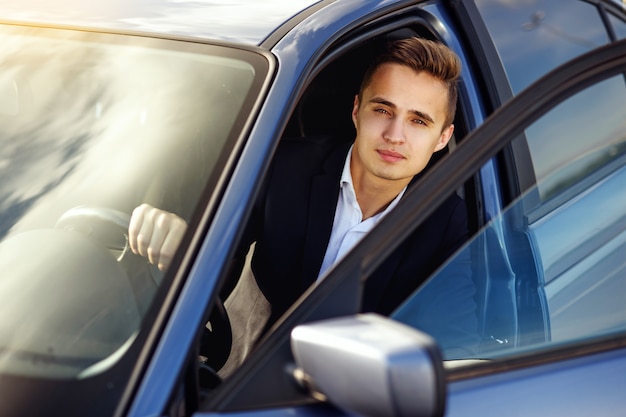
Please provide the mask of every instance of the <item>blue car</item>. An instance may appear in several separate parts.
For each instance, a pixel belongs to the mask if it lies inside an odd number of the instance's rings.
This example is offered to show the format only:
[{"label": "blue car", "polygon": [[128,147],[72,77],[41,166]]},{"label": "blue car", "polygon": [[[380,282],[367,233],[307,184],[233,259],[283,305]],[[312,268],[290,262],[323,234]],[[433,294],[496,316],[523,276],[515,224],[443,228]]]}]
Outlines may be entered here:
[{"label": "blue car", "polygon": [[[626,4],[620,1],[393,0],[145,1],[74,2],[64,1],[0,0],[0,415],[5,416],[447,416],[620,416],[626,413]],[[265,326],[270,307],[247,266],[235,286],[227,288],[231,262],[280,141],[355,138],[349,114],[361,77],[373,56],[390,41],[410,37],[439,40],[455,51],[462,61],[454,138],[389,214],[273,324]],[[467,211],[471,238],[387,316],[366,311],[361,302],[363,285],[399,245],[453,193],[463,198]],[[189,226],[170,266],[162,271],[129,249],[128,226],[133,208],[145,203],[179,214]],[[470,270],[475,310],[454,304],[451,281],[461,266]],[[434,311],[443,310],[452,318],[477,320],[474,337],[461,338]]]}]

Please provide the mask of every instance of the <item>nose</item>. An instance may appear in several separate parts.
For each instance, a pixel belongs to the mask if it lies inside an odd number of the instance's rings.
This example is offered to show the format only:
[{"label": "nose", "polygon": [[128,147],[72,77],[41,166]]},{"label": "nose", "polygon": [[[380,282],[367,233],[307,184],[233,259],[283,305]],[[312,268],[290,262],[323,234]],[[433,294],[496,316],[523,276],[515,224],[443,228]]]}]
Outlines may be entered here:
[{"label": "nose", "polygon": [[401,143],[405,141],[404,128],[403,121],[398,118],[391,118],[388,122],[383,135],[384,140],[391,143]]}]

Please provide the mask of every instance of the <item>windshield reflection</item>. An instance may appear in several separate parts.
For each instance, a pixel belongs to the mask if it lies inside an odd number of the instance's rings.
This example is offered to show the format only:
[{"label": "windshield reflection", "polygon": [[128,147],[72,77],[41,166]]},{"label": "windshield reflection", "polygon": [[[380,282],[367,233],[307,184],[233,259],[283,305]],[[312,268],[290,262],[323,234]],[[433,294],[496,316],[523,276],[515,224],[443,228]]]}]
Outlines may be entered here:
[{"label": "windshield reflection", "polygon": [[[256,77],[260,76],[253,65],[239,59],[193,52],[190,45],[166,41],[7,26],[0,29],[0,178],[0,269],[4,272],[0,278],[0,371],[48,376],[78,376],[85,368],[101,369],[96,365],[128,344],[137,331],[162,278],[144,260],[129,254],[125,238],[129,213],[140,203],[149,203],[173,211],[189,219],[230,136],[237,136],[235,126]],[[221,49],[197,46],[216,53]],[[178,47],[179,51],[162,47]]]}]

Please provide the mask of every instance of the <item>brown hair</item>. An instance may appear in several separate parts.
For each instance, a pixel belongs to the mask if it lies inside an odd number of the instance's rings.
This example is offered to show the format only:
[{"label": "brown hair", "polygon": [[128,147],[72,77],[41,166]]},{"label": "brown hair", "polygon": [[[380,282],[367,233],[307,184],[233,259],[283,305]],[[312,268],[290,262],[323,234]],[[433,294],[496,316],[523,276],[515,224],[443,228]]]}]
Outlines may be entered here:
[{"label": "brown hair", "polygon": [[448,109],[444,128],[452,124],[456,112],[457,92],[457,83],[461,70],[461,62],[457,55],[446,46],[439,42],[413,37],[392,42],[388,47],[387,51],[378,57],[368,69],[365,74],[359,90],[359,100],[362,100],[362,93],[371,81],[373,75],[382,64],[395,63],[406,66],[417,72],[426,72],[445,84],[448,89]]}]

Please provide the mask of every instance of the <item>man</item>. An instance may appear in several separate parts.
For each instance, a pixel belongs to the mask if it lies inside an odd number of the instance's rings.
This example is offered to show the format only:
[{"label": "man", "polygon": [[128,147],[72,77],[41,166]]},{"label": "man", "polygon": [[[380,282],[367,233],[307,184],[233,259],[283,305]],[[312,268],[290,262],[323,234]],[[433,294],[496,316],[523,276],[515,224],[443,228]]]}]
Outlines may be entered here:
[{"label": "man", "polygon": [[[426,167],[433,153],[445,148],[454,131],[453,122],[457,97],[456,85],[460,72],[460,63],[455,54],[442,44],[413,37],[390,44],[388,52],[379,58],[367,72],[353,104],[352,118],[356,131],[354,142],[345,144],[301,138],[294,140],[283,140],[274,159],[263,190],[255,205],[249,225],[243,237],[238,259],[242,259],[251,243],[256,242],[252,267],[257,284],[271,305],[270,324],[280,316],[307,287],[321,277],[386,214],[396,205],[412,182]],[[363,310],[388,314],[415,289],[450,255],[467,239],[466,211],[462,199],[452,195],[368,280],[364,291]],[[166,269],[186,228],[185,222],[175,215],[143,204],[132,215],[129,231],[131,250],[147,257],[162,269]],[[462,300],[473,305],[473,289],[469,276],[463,276],[457,281]]]}]

